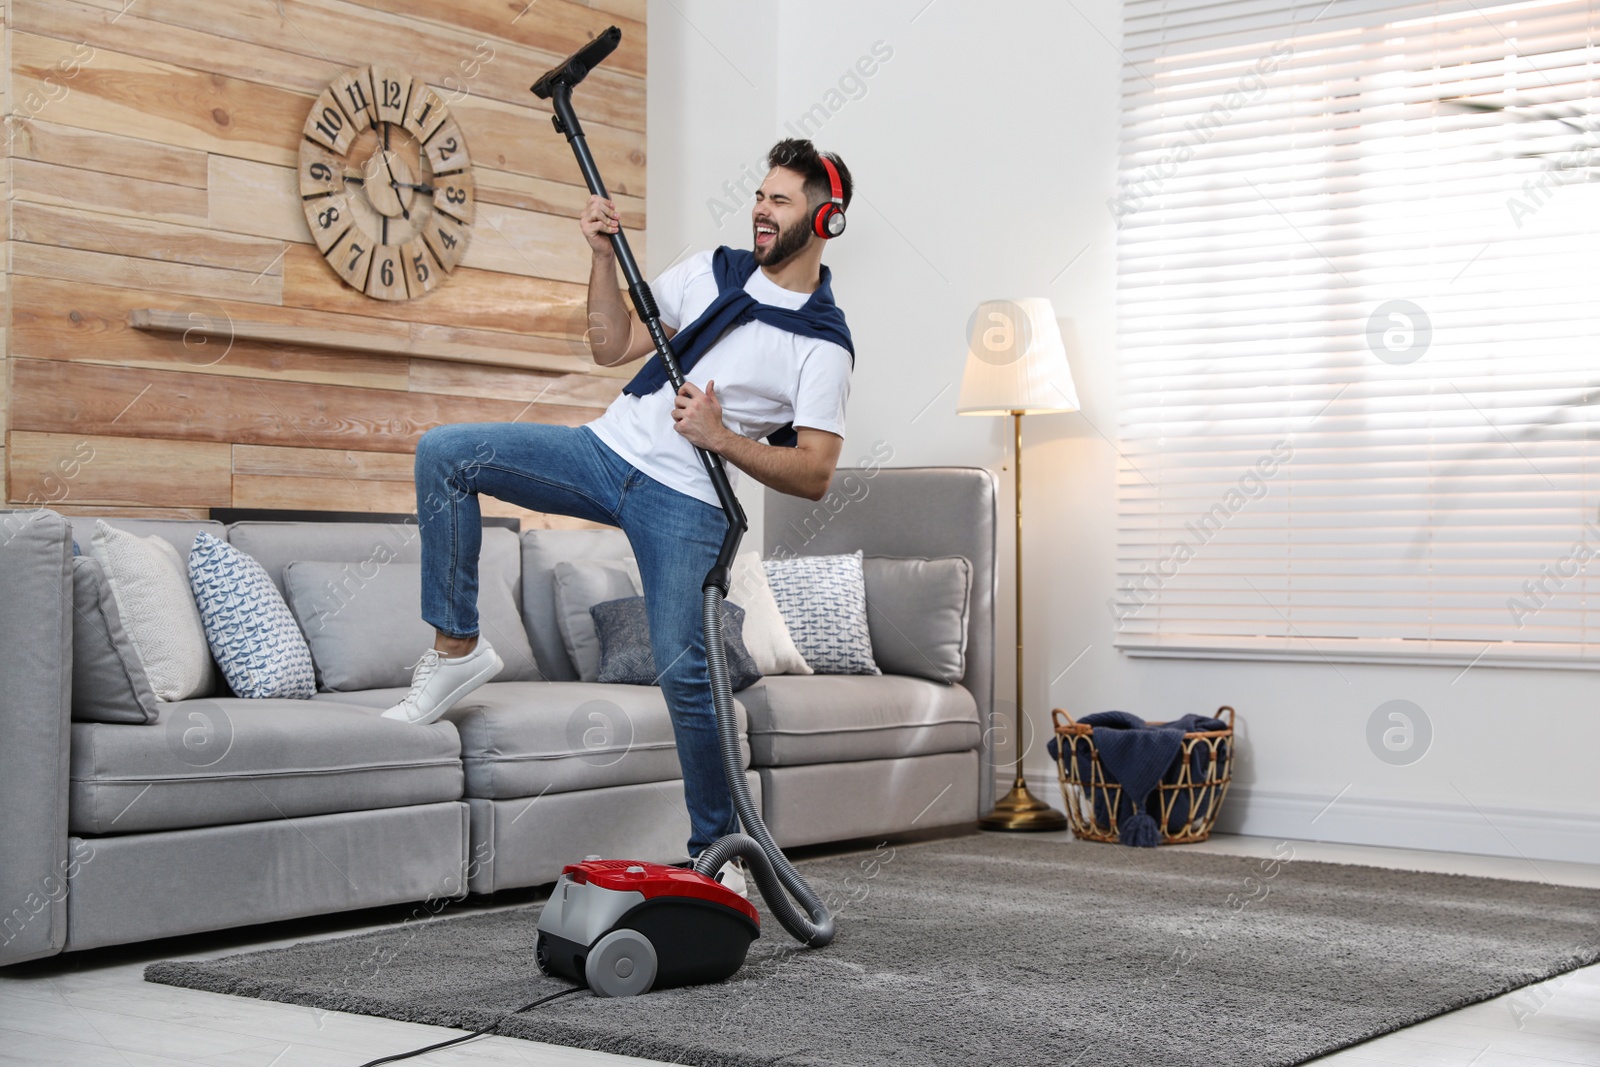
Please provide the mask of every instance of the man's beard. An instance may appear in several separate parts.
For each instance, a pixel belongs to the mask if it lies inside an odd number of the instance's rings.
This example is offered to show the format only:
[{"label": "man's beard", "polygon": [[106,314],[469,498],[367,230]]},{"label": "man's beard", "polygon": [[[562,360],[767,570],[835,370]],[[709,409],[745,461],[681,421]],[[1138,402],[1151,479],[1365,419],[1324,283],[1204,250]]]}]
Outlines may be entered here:
[{"label": "man's beard", "polygon": [[753,255],[758,265],[775,268],[809,244],[810,230],[798,223],[787,229],[780,229],[770,245],[765,248],[757,245],[753,247]]}]

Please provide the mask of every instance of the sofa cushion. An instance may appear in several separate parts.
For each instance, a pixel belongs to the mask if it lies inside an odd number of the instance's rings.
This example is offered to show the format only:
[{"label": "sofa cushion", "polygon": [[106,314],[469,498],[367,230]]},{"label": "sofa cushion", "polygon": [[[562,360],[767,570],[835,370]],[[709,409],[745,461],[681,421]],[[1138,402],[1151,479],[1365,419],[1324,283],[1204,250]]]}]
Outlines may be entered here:
[{"label": "sofa cushion", "polygon": [[[321,690],[345,692],[409,685],[416,660],[434,644],[435,629],[420,618],[421,564],[389,563],[355,585],[350,564],[295,560],[283,569],[290,607],[309,641]],[[515,598],[504,581],[482,581],[479,592],[480,634],[488,639],[505,664],[496,680],[519,680],[537,672]]]},{"label": "sofa cushion", "polygon": [[462,777],[456,728],[445,722],[422,727],[385,719],[376,710],[326,701],[227,698],[162,703],[159,722],[145,727],[75,722],[72,735],[69,827],[72,832],[102,834],[185,828],[448,801],[461,797]]},{"label": "sofa cushion", "polygon": [[937,559],[865,557],[863,563],[868,622],[874,662],[886,673],[911,675],[950,684],[964,678],[972,567],[964,557],[954,556]]},{"label": "sofa cushion", "polygon": [[[282,571],[292,561],[315,561],[347,564],[335,581],[343,599],[350,599],[392,563],[421,565],[421,537],[415,522],[391,523],[288,522],[250,520],[229,525],[226,540],[258,561],[287,599]],[[502,679],[537,680],[543,677],[528,645],[528,635],[522,626],[511,627],[499,610],[497,587],[503,587],[519,610],[522,599],[522,560],[518,533],[503,527],[483,527],[479,564],[480,612],[483,630],[507,666]],[[426,642],[411,649],[404,663],[412,663],[434,640],[430,627]],[[420,593],[404,609],[405,616],[420,621]],[[315,640],[311,641],[314,659],[317,652]]]},{"label": "sofa cushion", "polygon": [[159,535],[141,536],[100,521],[90,541],[90,554],[102,567],[113,594],[123,624],[158,699],[173,701],[211,694],[215,684],[213,666],[204,628],[191,589],[184,557],[170,541]]},{"label": "sofa cushion", "polygon": [[159,714],[159,702],[124,627],[100,563],[81,554],[72,558],[73,606],[72,718],[76,721],[135,724],[155,722]]},{"label": "sofa cushion", "polygon": [[809,666],[819,674],[877,674],[881,672],[873,659],[867,616],[861,550],[847,554],[768,559],[763,564],[774,597],[795,644]]},{"label": "sofa cushion", "polygon": [[[447,712],[441,721],[454,723],[460,734],[468,797],[485,799],[536,798],[546,792],[558,793],[629,784],[673,781],[681,778],[670,716],[660,688],[581,682],[545,683],[512,682],[485,684]],[[353,701],[375,709],[390,707],[406,694],[399,688],[347,694],[318,694],[313,703],[325,700]],[[734,701],[742,732],[748,722],[739,700]],[[748,745],[741,744],[747,766],[749,761]]]},{"label": "sofa cushion", "polygon": [[[386,523],[312,522],[248,520],[228,525],[225,540],[258,561],[281,592],[286,594],[282,573],[288,563],[299,559],[352,564],[351,574],[366,580],[390,562],[421,563],[421,537],[415,522]],[[493,553],[497,539],[485,532],[483,555]]]},{"label": "sofa cushion", "polygon": [[751,763],[757,768],[904,757],[976,749],[981,731],[975,701],[965,688],[900,675],[848,676],[819,674],[814,676],[770,676],[739,694],[750,715]]},{"label": "sofa cushion", "polygon": [[590,612],[595,605],[619,599],[639,596],[642,592],[642,583],[636,561],[631,559],[560,561],[552,569],[556,607],[564,648],[580,679],[586,682],[598,681],[602,657],[596,623]]},{"label": "sofa cushion", "polygon": [[308,699],[315,690],[313,662],[308,644],[282,596],[258,563],[235,547],[206,532],[200,532],[187,558],[191,589],[201,615],[209,647],[231,690],[237,696],[257,699],[275,697]]},{"label": "sofa cushion", "polygon": [[626,534],[614,529],[588,530],[529,530],[522,534],[521,550],[523,579],[522,610],[526,628],[544,679],[551,681],[576,681],[580,676],[565,649],[555,597],[554,568],[558,562],[591,559],[621,560],[632,554]]}]

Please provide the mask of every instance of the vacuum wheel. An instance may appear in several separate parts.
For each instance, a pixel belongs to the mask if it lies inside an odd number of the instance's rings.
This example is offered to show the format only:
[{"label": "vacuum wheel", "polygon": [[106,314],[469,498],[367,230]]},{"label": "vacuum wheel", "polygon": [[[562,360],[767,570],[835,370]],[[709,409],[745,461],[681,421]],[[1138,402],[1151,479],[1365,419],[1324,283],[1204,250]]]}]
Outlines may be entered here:
[{"label": "vacuum wheel", "polygon": [[585,982],[595,995],[605,997],[628,997],[648,992],[654,983],[657,971],[657,958],[655,950],[648,938],[634,930],[624,928],[611,931],[599,939],[590,949],[585,966]]},{"label": "vacuum wheel", "polygon": [[541,933],[536,937],[535,956],[536,964],[541,974],[548,976],[553,975],[549,965],[550,949],[546,936]]}]

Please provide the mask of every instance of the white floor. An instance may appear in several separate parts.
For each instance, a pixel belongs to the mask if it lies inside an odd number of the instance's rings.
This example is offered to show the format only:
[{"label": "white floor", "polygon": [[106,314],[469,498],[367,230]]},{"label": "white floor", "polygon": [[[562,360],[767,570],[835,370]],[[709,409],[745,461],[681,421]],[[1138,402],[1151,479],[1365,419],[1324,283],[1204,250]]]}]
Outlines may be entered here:
[{"label": "white floor", "polygon": [[[147,984],[140,977],[145,963],[164,958],[205,958],[373,929],[327,917],[292,927],[274,926],[275,940],[244,932],[69,956],[0,971],[0,1064],[142,1067],[198,1063],[218,1067],[353,1067],[365,1061],[459,1035],[458,1031]],[[1600,964],[1443,1016],[1316,1061],[1319,1067],[1572,1067],[1600,1067],[1600,969]],[[1518,860],[1294,841],[1294,858],[1465,874],[1600,888],[1600,866]],[[484,1067],[592,1067],[650,1062],[503,1038],[486,1038],[406,1063]],[[1186,849],[1266,857],[1283,843],[1263,838],[1221,837]]]}]

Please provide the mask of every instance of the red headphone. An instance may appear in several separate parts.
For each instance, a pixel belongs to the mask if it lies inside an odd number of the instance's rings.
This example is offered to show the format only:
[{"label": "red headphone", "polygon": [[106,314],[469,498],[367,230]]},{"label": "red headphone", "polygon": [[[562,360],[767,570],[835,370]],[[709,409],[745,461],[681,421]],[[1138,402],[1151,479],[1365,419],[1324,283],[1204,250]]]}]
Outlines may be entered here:
[{"label": "red headphone", "polygon": [[837,170],[827,155],[818,155],[828,174],[831,188],[831,199],[818,207],[813,217],[813,230],[816,235],[824,239],[836,237],[844,232],[846,224],[842,193],[842,184]]}]

